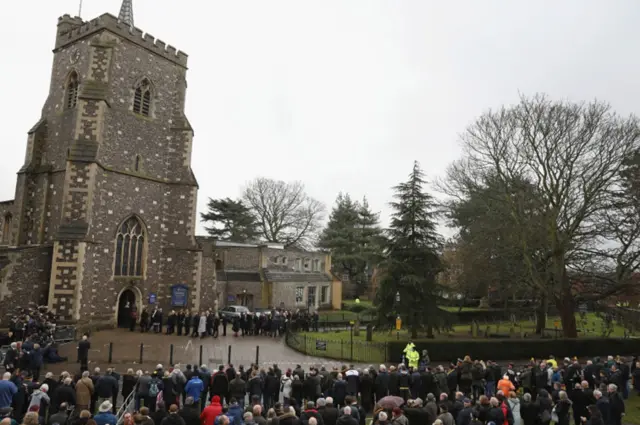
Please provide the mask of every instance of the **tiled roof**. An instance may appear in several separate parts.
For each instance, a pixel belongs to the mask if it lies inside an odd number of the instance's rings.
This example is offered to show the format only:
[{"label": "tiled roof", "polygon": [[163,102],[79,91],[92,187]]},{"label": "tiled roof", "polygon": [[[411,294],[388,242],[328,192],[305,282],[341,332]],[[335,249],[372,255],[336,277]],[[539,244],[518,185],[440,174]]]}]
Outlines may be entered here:
[{"label": "tiled roof", "polygon": [[261,277],[259,272],[243,271],[229,271],[220,270],[216,271],[217,281],[224,281],[247,282],[261,282]]},{"label": "tiled roof", "polygon": [[269,269],[263,269],[267,281],[272,282],[327,282],[332,280],[330,276],[322,272],[311,272],[307,273],[301,272],[287,272]]}]

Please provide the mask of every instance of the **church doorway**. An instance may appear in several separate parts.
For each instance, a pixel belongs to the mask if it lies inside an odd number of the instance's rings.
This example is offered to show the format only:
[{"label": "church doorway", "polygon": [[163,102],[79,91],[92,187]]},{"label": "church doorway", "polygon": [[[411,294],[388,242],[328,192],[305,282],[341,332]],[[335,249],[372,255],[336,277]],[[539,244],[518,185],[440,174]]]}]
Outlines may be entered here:
[{"label": "church doorway", "polygon": [[132,319],[131,316],[133,309],[136,308],[136,297],[134,292],[130,289],[125,289],[120,295],[118,305],[117,326],[121,328],[128,328],[130,325]]}]

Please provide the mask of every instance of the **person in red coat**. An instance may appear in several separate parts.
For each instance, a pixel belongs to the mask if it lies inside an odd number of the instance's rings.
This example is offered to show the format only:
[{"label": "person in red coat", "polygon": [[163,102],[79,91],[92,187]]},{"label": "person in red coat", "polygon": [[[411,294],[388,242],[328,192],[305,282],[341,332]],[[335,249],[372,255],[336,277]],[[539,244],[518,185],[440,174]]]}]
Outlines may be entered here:
[{"label": "person in red coat", "polygon": [[205,407],[200,416],[201,424],[204,425],[214,425],[214,422],[217,417],[222,414],[222,407],[220,398],[218,395],[214,395],[209,406]]}]

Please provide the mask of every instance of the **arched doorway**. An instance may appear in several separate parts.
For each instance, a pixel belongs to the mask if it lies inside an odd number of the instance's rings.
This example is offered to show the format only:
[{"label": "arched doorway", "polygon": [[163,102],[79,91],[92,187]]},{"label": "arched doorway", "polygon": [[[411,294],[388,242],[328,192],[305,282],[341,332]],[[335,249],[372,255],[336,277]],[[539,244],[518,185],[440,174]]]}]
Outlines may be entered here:
[{"label": "arched doorway", "polygon": [[117,325],[118,327],[123,328],[123,327],[128,328],[130,325],[132,309],[137,308],[136,303],[136,297],[134,292],[130,289],[125,289],[120,295],[118,304]]}]

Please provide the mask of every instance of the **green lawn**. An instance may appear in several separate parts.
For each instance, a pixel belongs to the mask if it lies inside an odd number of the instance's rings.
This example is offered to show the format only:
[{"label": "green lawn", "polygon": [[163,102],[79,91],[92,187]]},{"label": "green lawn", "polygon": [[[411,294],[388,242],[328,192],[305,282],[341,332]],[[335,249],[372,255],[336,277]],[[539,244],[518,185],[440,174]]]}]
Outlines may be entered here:
[{"label": "green lawn", "polygon": [[[598,337],[602,335],[602,327],[603,321],[593,313],[586,314],[586,322],[582,321],[579,314],[576,314],[580,336],[587,336]],[[479,324],[479,336],[483,335],[486,331],[488,326],[490,333],[509,334],[512,327],[511,322],[507,321],[486,324],[482,323]],[[317,333],[312,332],[304,334],[317,338],[326,338],[334,340],[350,340],[351,334],[349,330],[340,330],[338,331],[319,332]],[[373,342],[384,342],[398,339],[398,333],[395,331],[384,331],[380,332],[374,332],[373,337]],[[533,333],[535,329],[535,322],[531,320],[518,321],[514,331],[517,336],[522,331],[529,334]],[[470,336],[471,332],[471,325],[467,324],[463,325],[455,325],[453,332],[449,332],[442,335],[451,335],[461,337]],[[558,332],[561,334],[562,328],[559,317],[548,317],[546,325],[547,333],[553,336],[557,325]],[[345,317],[344,321],[355,320],[355,313],[344,311],[324,312],[327,313],[334,313],[334,320],[327,320],[336,322],[342,320],[341,317]],[[611,337],[624,337],[624,327],[615,324]],[[361,331],[359,336],[353,339],[357,341],[365,341],[366,331]],[[408,332],[402,329],[399,340],[408,339]],[[366,321],[366,315],[362,314],[361,319]]]},{"label": "green lawn", "polygon": [[623,418],[621,423],[625,424],[640,425],[640,397],[633,389],[630,393],[629,398],[625,402],[625,408],[626,414]]}]

